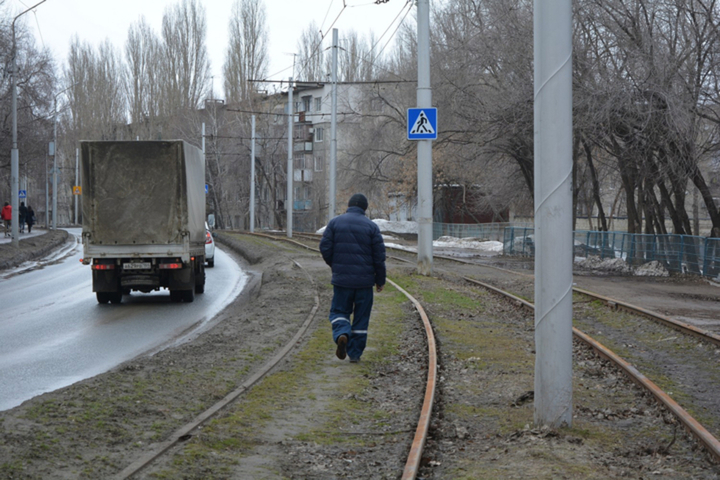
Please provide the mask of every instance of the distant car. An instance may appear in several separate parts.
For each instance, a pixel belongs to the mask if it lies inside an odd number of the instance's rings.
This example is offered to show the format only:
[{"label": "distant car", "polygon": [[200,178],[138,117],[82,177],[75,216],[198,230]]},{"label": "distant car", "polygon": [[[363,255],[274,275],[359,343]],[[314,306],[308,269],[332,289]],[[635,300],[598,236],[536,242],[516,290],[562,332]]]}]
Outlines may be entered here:
[{"label": "distant car", "polygon": [[211,233],[207,224],[205,224],[206,230],[205,253],[205,258],[208,268],[214,267],[215,243]]}]

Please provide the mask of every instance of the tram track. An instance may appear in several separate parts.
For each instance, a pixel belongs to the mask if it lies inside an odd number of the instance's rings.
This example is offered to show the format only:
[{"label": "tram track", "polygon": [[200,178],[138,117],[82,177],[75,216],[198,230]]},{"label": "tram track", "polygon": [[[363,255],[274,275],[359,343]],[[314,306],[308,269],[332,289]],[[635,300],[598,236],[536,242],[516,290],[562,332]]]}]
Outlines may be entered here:
[{"label": "tram track", "polygon": [[[591,348],[600,356],[613,363],[637,384],[649,392],[654,398],[674,415],[678,420],[706,449],[716,460],[720,462],[720,442],[699,422],[665,392],[636,368],[617,354],[587,334],[577,328],[573,327],[573,336]],[[648,319],[662,325],[716,346],[720,346],[720,336],[650,310],[645,308],[579,288],[573,286],[573,291],[584,296],[601,302],[612,310],[622,310]],[[534,311],[534,305],[530,302],[498,287],[466,276],[459,275],[466,281],[505,297],[529,310]],[[483,265],[486,269],[487,267],[528,278],[533,276],[525,273]],[[475,263],[449,257],[440,257],[447,261],[479,266]],[[396,256],[392,257],[399,261],[412,263],[410,260]]]},{"label": "tram track", "polygon": [[[391,279],[387,278],[388,283],[403,294],[414,306],[422,322],[425,331],[428,350],[428,360],[426,386],[418,422],[402,475],[402,480],[410,480],[415,479],[419,471],[423,454],[423,450],[427,440],[434,405],[437,382],[437,348],[431,323],[421,303]],[[280,239],[315,252],[319,254],[320,250],[289,238],[285,238],[269,235],[255,233],[254,235],[275,240]],[[314,235],[309,238],[315,240]]]},{"label": "tram track", "polygon": [[269,374],[278,364],[292,353],[308,330],[315,317],[320,306],[320,298],[317,286],[313,278],[298,261],[292,260],[293,264],[304,271],[314,290],[314,304],[302,325],[288,341],[268,360],[262,365],[245,381],[222,399],[198,415],[190,422],[180,427],[171,434],[167,440],[154,445],[141,456],[112,478],[119,480],[125,480],[133,477],[140,472],[145,469],[175,446],[190,439],[196,430],[220,412],[226,407],[234,402]]},{"label": "tram track", "polygon": [[[611,362],[634,382],[647,391],[682,424],[691,435],[698,440],[716,461],[720,461],[720,442],[699,422],[665,392],[636,368],[605,346],[577,328],[573,328],[574,337],[589,347],[599,356]],[[717,345],[717,336],[637,306],[581,289],[575,288],[575,292],[599,301],[612,310],[621,309],[648,318],[686,334],[697,337]],[[534,305],[521,297],[490,284],[453,272],[445,271],[445,273],[461,277],[465,281],[505,297],[527,309],[534,310]],[[532,276],[524,273],[476,263],[450,257],[437,257],[444,261],[460,263],[471,266],[495,269],[526,278],[532,278]],[[425,427],[419,425],[410,455],[422,456],[422,448],[427,438],[427,430],[423,435],[422,431]],[[301,242],[296,239],[283,238],[276,235],[265,235],[269,238],[286,240],[304,248],[318,252],[317,248]],[[312,234],[295,234],[302,239],[312,242],[317,242],[321,236]],[[417,467],[407,467],[402,478],[415,478]],[[393,254],[389,259],[412,264],[411,260]],[[411,299],[418,309],[420,304],[415,299]],[[410,298],[407,292],[400,290]],[[426,415],[424,407],[422,417]],[[433,327],[428,327],[431,334]],[[408,466],[412,462],[409,457]],[[396,288],[401,288],[393,283]],[[418,450],[417,455],[413,450]],[[430,406],[428,413],[432,411]]]},{"label": "tram track", "polygon": [[[509,303],[454,275],[417,276],[413,269],[389,259],[390,278],[417,299],[434,325],[422,327],[412,305],[388,285],[374,309],[373,343],[366,361],[357,366],[337,361],[328,349],[326,332],[316,320],[287,361],[195,428],[190,424],[211,413],[212,406],[249,381],[249,376],[278,351],[306,320],[318,290],[299,267],[304,265],[320,288],[321,303],[329,302],[328,271],[315,252],[318,237],[295,236],[296,245],[232,234],[227,244],[246,258],[258,281],[218,329],[190,344],[146,359],[136,359],[122,369],[27,405],[5,416],[6,460],[0,470],[27,468],[36,474],[26,478],[66,478],[81,469],[96,478],[110,478],[126,466],[154,453],[156,458],[130,477],[257,478],[270,471],[298,477],[332,475],[353,478],[391,478],[404,470],[404,478],[507,478],[506,472],[534,471],[542,478],[551,472],[577,473],[574,460],[581,451],[587,478],[609,478],[608,465],[627,476],[646,475],[661,461],[683,476],[667,474],[658,478],[699,478],[719,471],[686,435],[673,448],[675,421],[668,423],[669,414],[576,340],[573,350],[578,356],[573,399],[577,406],[573,428],[551,431],[522,426],[532,422],[532,364],[534,356],[530,316],[515,305],[530,298],[527,288]],[[437,367],[428,367],[424,329],[428,327],[441,344]],[[8,428],[29,413],[38,427],[26,433]],[[74,452],[54,448],[38,459],[40,443],[61,442]],[[434,372],[439,385],[429,391],[422,383]],[[350,417],[338,417],[333,413],[351,404]],[[511,290],[521,282],[499,282],[500,289]],[[101,413],[92,408],[100,397],[106,407]],[[174,441],[174,445],[157,455],[163,441]],[[467,273],[478,267],[456,267],[453,273]],[[419,467],[407,452],[418,450]],[[421,403],[434,405],[420,416]],[[415,416],[432,419],[422,427]],[[117,429],[118,422],[129,422],[125,430]],[[485,277],[504,275],[498,269]],[[593,300],[595,308],[609,310]],[[610,440],[619,433],[624,441]],[[411,447],[414,433],[420,440]],[[117,441],[120,430],[128,433]]]}]

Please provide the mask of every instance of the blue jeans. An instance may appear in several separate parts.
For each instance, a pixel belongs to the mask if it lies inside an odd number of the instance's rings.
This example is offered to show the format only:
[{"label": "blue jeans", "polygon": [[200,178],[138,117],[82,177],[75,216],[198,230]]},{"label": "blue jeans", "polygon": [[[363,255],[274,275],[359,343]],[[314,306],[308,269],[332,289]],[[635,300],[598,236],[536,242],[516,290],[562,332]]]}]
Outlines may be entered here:
[{"label": "blue jeans", "polygon": [[359,359],[366,347],[368,327],[373,303],[373,287],[357,289],[333,286],[334,292],[329,318],[332,326],[333,339],[336,343],[339,336],[344,334],[348,336],[347,355],[352,359]]}]

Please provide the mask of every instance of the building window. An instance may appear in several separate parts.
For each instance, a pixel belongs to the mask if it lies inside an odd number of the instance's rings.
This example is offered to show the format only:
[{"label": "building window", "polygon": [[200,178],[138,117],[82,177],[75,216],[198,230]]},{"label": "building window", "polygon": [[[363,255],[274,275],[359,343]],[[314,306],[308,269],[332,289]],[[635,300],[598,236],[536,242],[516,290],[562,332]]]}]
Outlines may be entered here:
[{"label": "building window", "polygon": [[315,130],[315,136],[314,138],[316,142],[323,142],[324,140],[324,129],[321,127],[316,127]]},{"label": "building window", "polygon": [[304,96],[306,97],[302,97],[302,107],[304,112],[311,112],[312,96]]},{"label": "building window", "polygon": [[316,112],[320,112],[321,111],[322,103],[322,98],[320,97],[316,97],[315,100],[315,110]]},{"label": "building window", "polygon": [[314,170],[319,172],[324,170],[324,162],[325,164],[324,156],[317,154],[314,158]]}]

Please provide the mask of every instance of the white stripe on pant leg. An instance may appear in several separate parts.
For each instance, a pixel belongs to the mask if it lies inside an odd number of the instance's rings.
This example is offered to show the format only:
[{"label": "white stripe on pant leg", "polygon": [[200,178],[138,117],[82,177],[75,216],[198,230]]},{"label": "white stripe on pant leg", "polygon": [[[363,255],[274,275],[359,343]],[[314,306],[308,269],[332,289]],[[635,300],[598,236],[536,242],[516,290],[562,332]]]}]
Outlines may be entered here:
[{"label": "white stripe on pant leg", "polygon": [[366,330],[352,330],[350,331],[354,334],[366,334],[369,332]]},{"label": "white stripe on pant leg", "polygon": [[339,317],[331,321],[331,324],[334,324],[336,322],[341,321],[345,321],[349,323],[350,323],[350,320],[346,318],[342,317]]}]

